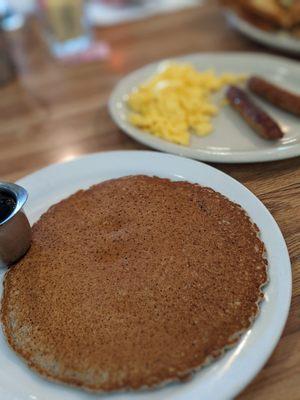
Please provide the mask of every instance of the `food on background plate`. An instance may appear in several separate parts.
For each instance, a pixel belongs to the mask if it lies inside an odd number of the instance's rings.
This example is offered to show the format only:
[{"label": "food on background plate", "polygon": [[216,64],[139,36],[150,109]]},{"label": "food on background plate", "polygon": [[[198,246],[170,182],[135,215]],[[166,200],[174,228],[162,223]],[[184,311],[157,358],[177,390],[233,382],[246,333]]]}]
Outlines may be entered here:
[{"label": "food on background plate", "polygon": [[33,227],[33,239],[32,246],[26,256],[5,274],[1,313],[1,317],[5,335],[11,347],[35,370],[47,378],[86,389],[98,391],[150,388],[172,381],[186,379],[194,371],[211,361],[235,343],[243,332],[248,329],[256,316],[263,296],[262,288],[267,280],[267,263],[264,246],[259,237],[259,230],[241,207],[214,190],[186,182],[172,182],[166,179],[138,175],[107,181],[77,193],[51,207]]},{"label": "food on background plate", "polygon": [[225,85],[238,83],[244,80],[244,76],[233,74],[223,74],[218,76],[211,70],[201,72],[195,69],[192,65],[188,64],[173,63],[165,66],[163,70],[154,75],[150,80],[141,85],[133,92],[129,96],[127,103],[130,109],[128,119],[133,125],[158,137],[182,145],[188,145],[190,141],[190,137],[192,133],[201,136],[209,135],[213,130],[212,119],[218,112],[218,107],[213,100],[212,95],[222,89]]},{"label": "food on background plate", "polygon": [[270,140],[276,140],[281,139],[284,135],[279,125],[263,110],[252,101],[245,91],[235,86],[230,86],[227,91],[226,96],[230,104],[253,129],[258,134],[265,139]]},{"label": "food on background plate", "polygon": [[[229,84],[226,96],[229,103],[262,138],[270,140],[281,139],[284,135],[278,123],[257,105],[253,101],[244,90],[232,84],[245,81],[245,76],[233,74],[225,74],[218,76],[212,71],[198,72],[192,65],[172,63],[168,65],[154,76],[147,82],[141,85],[128,96],[127,103],[130,110],[128,118],[133,125],[165,140],[183,145],[189,145],[191,133],[201,136],[209,135],[213,131],[212,119],[219,111],[211,96]],[[300,114],[300,97],[285,90],[259,77],[253,76],[248,79],[247,86],[251,91],[267,100],[276,106],[298,115]]]},{"label": "food on background plate", "polygon": [[263,30],[269,31],[284,30],[296,37],[300,36],[300,0],[221,0],[221,2],[224,6],[233,10],[240,16],[252,24]]},{"label": "food on background plate", "polygon": [[247,83],[249,90],[266,100],[273,104],[273,105],[293,114],[300,116],[300,96],[274,84],[258,76],[254,76],[250,77]]}]

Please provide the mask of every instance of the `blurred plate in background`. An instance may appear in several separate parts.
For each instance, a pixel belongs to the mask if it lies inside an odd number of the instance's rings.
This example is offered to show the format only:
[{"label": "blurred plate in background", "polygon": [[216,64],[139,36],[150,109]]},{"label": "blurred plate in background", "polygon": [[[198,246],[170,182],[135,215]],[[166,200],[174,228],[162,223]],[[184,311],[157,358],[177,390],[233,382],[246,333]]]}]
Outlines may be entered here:
[{"label": "blurred plate in background", "polygon": [[300,55],[300,38],[293,37],[290,33],[283,30],[272,32],[262,30],[250,23],[246,21],[242,18],[232,11],[227,10],[225,14],[231,26],[233,27],[248,37],[262,44],[272,48],[283,50],[283,51],[295,54]]}]

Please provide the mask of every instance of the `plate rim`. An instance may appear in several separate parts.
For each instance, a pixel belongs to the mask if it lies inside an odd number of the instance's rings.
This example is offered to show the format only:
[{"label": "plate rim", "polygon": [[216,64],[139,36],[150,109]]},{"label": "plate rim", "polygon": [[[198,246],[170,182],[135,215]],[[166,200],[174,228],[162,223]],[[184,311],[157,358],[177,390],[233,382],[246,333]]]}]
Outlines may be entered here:
[{"label": "plate rim", "polygon": [[[270,345],[266,354],[257,362],[255,367],[251,366],[247,372],[247,376],[242,379],[231,386],[231,391],[228,392],[228,388],[224,390],[224,394],[230,396],[235,396],[249,383],[260,370],[268,359],[277,344],[285,325],[287,318],[288,318],[292,292],[291,268],[291,264],[285,240],[277,223],[270,212],[262,202],[246,187],[241,183],[227,174],[209,165],[186,158],[158,152],[137,150],[131,150],[127,151],[114,151],[93,153],[81,156],[69,161],[52,164],[21,178],[17,183],[26,185],[26,182],[37,178],[37,175],[46,174],[52,169],[63,168],[68,164],[68,166],[78,163],[83,162],[87,159],[99,159],[112,156],[119,160],[119,155],[129,156],[130,158],[139,157],[144,161],[146,157],[163,158],[167,158],[171,160],[189,164],[193,167],[194,166],[210,170],[220,177],[224,177],[236,185],[252,200],[259,203],[263,210],[271,220],[275,228],[283,253],[288,273],[285,283],[286,293],[284,310],[283,315],[278,324],[279,328],[276,332],[275,338],[273,337]],[[189,394],[183,394],[184,397],[178,397],[187,399]],[[183,176],[183,180],[191,180]],[[173,173],[170,170],[170,175]],[[101,165],[99,169],[101,172]],[[227,399],[228,397],[221,397]]]},{"label": "plate rim", "polygon": [[216,152],[204,149],[194,149],[190,147],[176,144],[154,136],[135,127],[121,117],[118,108],[119,93],[127,81],[149,69],[157,67],[162,63],[172,61],[186,61],[193,62],[193,59],[198,58],[213,57],[211,58],[224,57],[225,59],[254,57],[267,60],[271,60],[276,63],[282,62],[300,74],[300,66],[298,62],[283,56],[271,55],[258,52],[227,52],[221,51],[219,52],[208,52],[190,53],[162,59],[146,64],[139,68],[132,71],[121,78],[114,87],[110,94],[108,102],[108,110],[111,117],[114,122],[123,132],[133,139],[153,149],[199,160],[217,163],[234,163],[265,162],[274,161],[292,158],[300,156],[300,142],[277,151],[273,149],[269,149],[245,151],[238,151],[226,153],[220,151]]}]

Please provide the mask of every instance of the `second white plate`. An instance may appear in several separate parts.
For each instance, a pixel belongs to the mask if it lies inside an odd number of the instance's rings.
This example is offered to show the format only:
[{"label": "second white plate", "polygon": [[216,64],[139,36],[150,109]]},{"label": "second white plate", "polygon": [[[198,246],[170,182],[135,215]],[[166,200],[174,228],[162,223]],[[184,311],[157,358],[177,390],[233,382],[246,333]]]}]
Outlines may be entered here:
[{"label": "second white plate", "polygon": [[[136,87],[154,74],[161,63],[159,62],[144,67],[130,74],[120,81],[111,95],[109,103],[109,109],[112,117],[121,129],[134,139],[156,149],[205,161],[236,163],[270,161],[300,156],[300,132],[299,125],[300,119],[290,114],[280,110],[259,99],[255,99],[281,126],[285,134],[282,140],[274,142],[267,141],[258,137],[246,123],[228,106],[223,108],[213,122],[215,131],[210,135],[205,137],[192,136],[190,145],[187,147],[171,143],[156,137],[135,127],[129,123],[127,117],[129,111],[126,104],[127,95]],[[261,75],[286,88],[300,93],[300,65],[288,59],[255,53],[203,53],[179,57],[171,61],[191,63],[199,70],[213,69],[219,74],[226,72],[251,75]]]}]

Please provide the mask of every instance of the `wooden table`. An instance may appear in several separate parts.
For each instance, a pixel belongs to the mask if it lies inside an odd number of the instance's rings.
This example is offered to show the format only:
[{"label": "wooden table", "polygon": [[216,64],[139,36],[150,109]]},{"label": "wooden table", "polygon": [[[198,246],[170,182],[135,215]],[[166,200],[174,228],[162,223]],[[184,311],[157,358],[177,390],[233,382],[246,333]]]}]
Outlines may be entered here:
[{"label": "wooden table", "polygon": [[[86,153],[119,149],[140,149],[145,148],[130,139],[117,128],[108,115],[107,102],[110,92],[119,79],[129,72],[147,63],[167,57],[202,51],[268,51],[262,47],[251,42],[229,28],[214,1],[209,1],[207,5],[116,27],[99,29],[95,35],[108,42],[111,48],[111,53],[107,60],[77,65],[62,65],[51,58],[40,36],[39,28],[34,21],[30,22],[23,31],[13,33],[10,38],[19,70],[19,79],[0,90],[0,179],[14,181],[31,172],[52,163],[67,160]],[[282,337],[275,351],[262,371],[241,395],[239,399],[287,400],[300,399],[300,157],[290,160],[261,164],[231,165],[215,165],[244,184],[262,200],[279,223],[287,243],[293,266],[293,297],[289,318]]]}]

